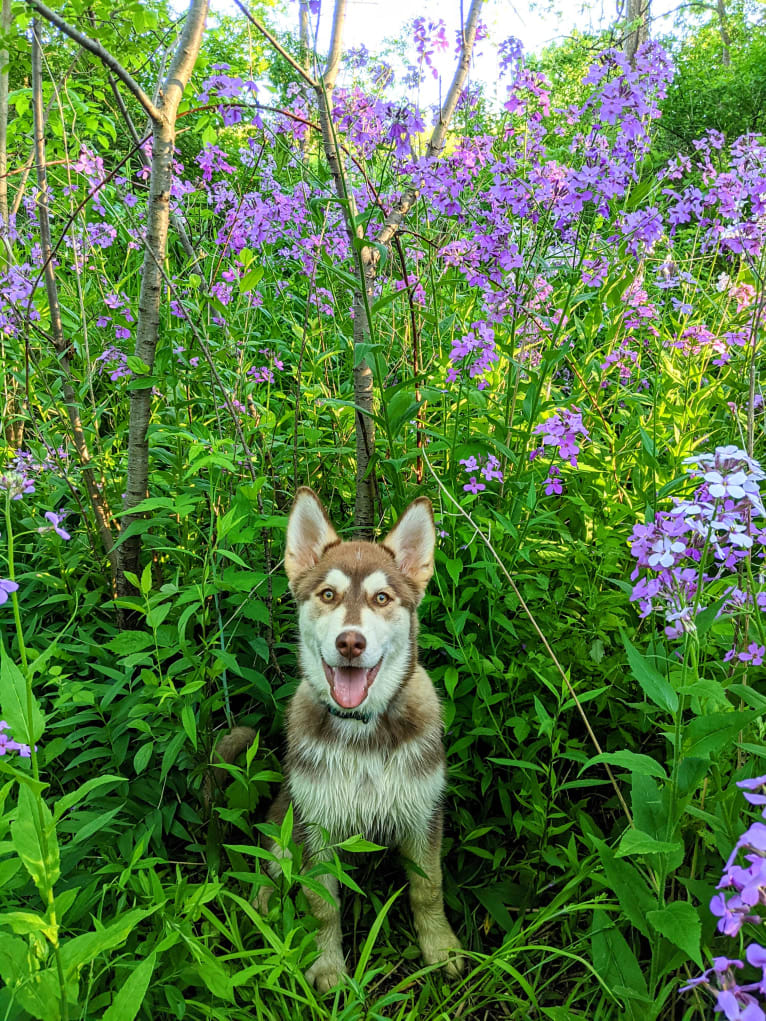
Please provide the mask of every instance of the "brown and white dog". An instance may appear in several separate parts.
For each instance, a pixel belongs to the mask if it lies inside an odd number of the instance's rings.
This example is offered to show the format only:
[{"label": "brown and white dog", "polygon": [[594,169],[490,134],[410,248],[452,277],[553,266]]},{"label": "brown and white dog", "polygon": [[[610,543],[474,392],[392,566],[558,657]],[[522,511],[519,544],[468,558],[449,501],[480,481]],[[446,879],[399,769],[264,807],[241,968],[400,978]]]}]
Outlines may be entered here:
[{"label": "brown and white dog", "polygon": [[[443,963],[451,976],[461,971],[460,945],[444,914],[440,855],[445,768],[440,707],[432,682],[418,662],[416,611],[434,567],[435,528],[429,499],[415,499],[382,544],[340,540],[314,491],[302,487],[298,492],[288,522],[285,568],[299,611],[301,681],[287,712],[287,752],[283,786],[269,813],[269,820],[280,824],[291,801],[294,809],[294,835],[315,861],[323,857],[323,830],[334,844],[356,834],[396,847],[417,867],[409,872],[410,902],[425,963]],[[347,970],[342,947],[337,880],[329,876],[322,877],[334,904],[305,888],[310,910],[320,923],[316,938],[319,956],[306,975],[320,991],[333,987]],[[271,889],[263,888],[258,906],[265,909]]]}]

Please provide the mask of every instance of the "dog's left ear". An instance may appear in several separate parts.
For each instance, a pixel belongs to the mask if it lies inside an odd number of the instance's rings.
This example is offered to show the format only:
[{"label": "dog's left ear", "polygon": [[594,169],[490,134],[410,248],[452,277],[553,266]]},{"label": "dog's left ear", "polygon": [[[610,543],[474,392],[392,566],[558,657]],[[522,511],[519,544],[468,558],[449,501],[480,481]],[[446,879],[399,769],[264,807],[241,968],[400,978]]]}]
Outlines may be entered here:
[{"label": "dog's left ear", "polygon": [[398,567],[403,574],[415,583],[422,595],[434,571],[435,528],[431,501],[425,497],[419,497],[406,509],[395,526],[382,543],[393,555]]},{"label": "dog's left ear", "polygon": [[327,547],[339,542],[339,538],[321,502],[314,492],[308,487],[299,487],[288,521],[285,555],[285,569],[291,589],[300,576],[316,564]]}]

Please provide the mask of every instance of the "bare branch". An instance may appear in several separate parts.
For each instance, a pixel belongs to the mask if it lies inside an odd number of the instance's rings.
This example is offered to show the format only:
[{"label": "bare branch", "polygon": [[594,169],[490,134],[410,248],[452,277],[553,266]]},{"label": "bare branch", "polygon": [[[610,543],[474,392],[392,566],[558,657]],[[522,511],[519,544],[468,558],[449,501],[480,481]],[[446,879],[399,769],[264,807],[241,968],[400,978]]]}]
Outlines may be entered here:
[{"label": "bare branch", "polygon": [[440,113],[439,120],[435,126],[427,148],[428,155],[432,157],[438,155],[443,148],[446,134],[460,96],[464,88],[468,74],[479,23],[480,10],[482,5],[482,0],[473,0],[463,33],[461,52],[457,68]]},{"label": "bare branch", "polygon": [[40,16],[53,25],[83,48],[98,57],[123,83],[131,92],[153,121],[157,120],[160,116],[160,112],[143,90],[117,59],[102,46],[100,42],[92,39],[69,24],[56,13],[39,0],[25,0]]},{"label": "bare branch", "polygon": [[[459,98],[465,86],[477,31],[482,0],[472,0],[463,36],[460,59],[453,79],[427,147],[427,155],[432,158],[436,157],[443,148],[447,132]],[[387,244],[402,222],[419,195],[419,188],[413,185],[405,193],[387,218],[376,239],[379,244]],[[377,251],[373,257],[377,259]]]},{"label": "bare branch", "polygon": [[317,89],[317,83],[304,67],[290,55],[265,26],[255,18],[241,0],[234,0],[235,4],[242,12],[248,20],[261,34],[270,44],[313,89]]}]

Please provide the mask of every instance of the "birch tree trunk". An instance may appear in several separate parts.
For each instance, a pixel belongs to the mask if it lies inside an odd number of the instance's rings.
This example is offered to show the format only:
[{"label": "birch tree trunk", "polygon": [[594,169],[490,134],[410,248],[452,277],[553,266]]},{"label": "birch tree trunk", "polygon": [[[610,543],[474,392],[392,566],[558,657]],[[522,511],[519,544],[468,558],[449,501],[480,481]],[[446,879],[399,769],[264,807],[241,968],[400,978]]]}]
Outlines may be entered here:
[{"label": "birch tree trunk", "polygon": [[723,46],[722,59],[723,66],[730,66],[731,60],[730,52],[731,42],[730,35],[728,29],[728,21],[725,0],[717,0],[717,12],[719,24],[719,30]]},{"label": "birch tree trunk", "polygon": [[625,20],[629,25],[623,41],[623,49],[630,62],[634,61],[637,50],[642,43],[649,39],[649,25],[651,0],[627,0],[627,5],[622,1],[618,7],[618,15],[622,15],[625,10]]},{"label": "birch tree trunk", "polygon": [[[178,107],[195,65],[201,44],[208,7],[207,0],[193,0],[177,50],[166,77],[156,96],[157,116],[153,117],[152,156],[147,216],[147,228],[140,291],[135,353],[148,367],[150,374],[153,367],[158,339],[160,307],[163,281],[162,268],[166,253],[168,232],[170,193]],[[151,404],[152,386],[148,385],[131,391],[128,452],[128,466],[124,504],[123,528],[128,529],[137,517],[129,512],[147,497],[149,464],[148,433]],[[127,536],[121,547],[119,586],[123,592],[131,590],[124,573],[140,574],[140,534]]]}]

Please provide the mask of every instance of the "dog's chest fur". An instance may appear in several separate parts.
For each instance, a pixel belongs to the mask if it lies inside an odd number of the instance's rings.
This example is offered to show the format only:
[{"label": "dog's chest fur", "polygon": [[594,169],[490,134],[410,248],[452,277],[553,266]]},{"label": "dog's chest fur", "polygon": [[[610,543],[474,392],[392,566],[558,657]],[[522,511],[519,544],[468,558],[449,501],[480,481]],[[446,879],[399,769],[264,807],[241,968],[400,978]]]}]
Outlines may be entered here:
[{"label": "dog's chest fur", "polygon": [[441,799],[446,779],[438,704],[432,683],[419,666],[390,710],[382,718],[369,723],[335,718],[312,699],[306,685],[300,687],[291,705],[288,721],[287,781],[291,798],[310,839],[312,822],[327,831],[335,842],[360,832],[369,839],[390,843],[412,836],[426,837]]}]

